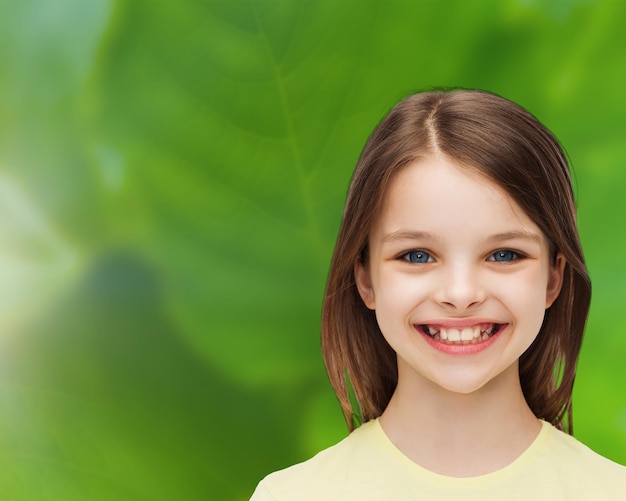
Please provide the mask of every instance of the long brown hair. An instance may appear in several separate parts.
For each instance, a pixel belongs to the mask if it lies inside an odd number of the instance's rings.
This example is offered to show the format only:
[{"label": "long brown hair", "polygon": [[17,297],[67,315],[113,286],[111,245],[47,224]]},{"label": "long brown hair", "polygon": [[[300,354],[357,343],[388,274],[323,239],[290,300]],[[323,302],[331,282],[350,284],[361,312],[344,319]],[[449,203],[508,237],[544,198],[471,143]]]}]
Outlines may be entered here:
[{"label": "long brown hair", "polygon": [[591,297],[591,287],[577,229],[575,205],[567,157],[555,136],[524,108],[497,95],[483,91],[458,89],[450,91],[433,91],[414,94],[397,104],[374,130],[364,147],[352,177],[329,274],[322,313],[322,349],[329,378],[341,405],[350,431],[361,423],[381,415],[394,392],[397,382],[397,362],[395,353],[380,332],[374,313],[363,304],[356,287],[354,269],[355,261],[366,259],[369,232],[378,213],[390,181],[404,166],[438,151],[462,165],[480,172],[505,190],[544,233],[549,242],[553,256],[560,251],[566,260],[562,290],[546,314],[537,338],[520,359],[519,369],[522,389],[527,402],[536,416],[572,433],[572,391],[578,358]]}]

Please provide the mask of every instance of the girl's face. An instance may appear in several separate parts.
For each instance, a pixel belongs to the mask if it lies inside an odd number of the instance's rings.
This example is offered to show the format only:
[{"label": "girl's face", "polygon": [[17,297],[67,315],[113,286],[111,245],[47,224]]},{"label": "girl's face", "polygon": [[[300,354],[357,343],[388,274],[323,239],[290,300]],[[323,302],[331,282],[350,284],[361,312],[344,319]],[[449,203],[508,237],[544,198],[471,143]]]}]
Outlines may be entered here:
[{"label": "girl's face", "polygon": [[384,337],[397,354],[399,382],[432,383],[451,392],[470,393],[518,369],[518,359],[536,338],[543,321],[545,309],[551,305],[560,292],[565,261],[561,254],[552,262],[546,237],[506,192],[482,175],[464,168],[441,156],[434,156],[408,166],[397,175],[388,189],[381,212],[369,235],[368,262],[355,264],[355,274],[360,294],[368,308],[375,310],[378,323]]}]

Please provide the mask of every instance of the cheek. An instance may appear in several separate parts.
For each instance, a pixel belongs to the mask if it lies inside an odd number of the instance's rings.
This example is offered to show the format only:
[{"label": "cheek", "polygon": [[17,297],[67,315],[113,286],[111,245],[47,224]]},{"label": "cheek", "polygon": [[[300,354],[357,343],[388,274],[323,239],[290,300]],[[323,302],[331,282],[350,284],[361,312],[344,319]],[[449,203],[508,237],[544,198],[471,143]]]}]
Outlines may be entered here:
[{"label": "cheek", "polygon": [[[418,280],[414,276],[403,274],[388,274],[383,281],[374,284],[376,300],[376,316],[382,332],[387,336],[388,332],[396,329],[398,325],[407,323],[410,318],[411,313],[424,299],[427,295],[427,286],[422,281]],[[391,326],[396,326],[393,330]]]},{"label": "cheek", "polygon": [[385,308],[392,308],[415,301],[416,298],[424,294],[425,288],[424,281],[410,274],[406,273],[395,272],[391,271],[384,274],[384,279],[380,279],[374,278],[373,285],[377,300],[381,300]]},{"label": "cheek", "polygon": [[545,306],[547,282],[547,277],[545,273],[536,272],[517,277],[515,281],[508,282],[503,282],[499,288],[501,301],[511,309],[517,318],[518,322],[526,323],[529,327],[538,332],[541,326],[545,312]]}]

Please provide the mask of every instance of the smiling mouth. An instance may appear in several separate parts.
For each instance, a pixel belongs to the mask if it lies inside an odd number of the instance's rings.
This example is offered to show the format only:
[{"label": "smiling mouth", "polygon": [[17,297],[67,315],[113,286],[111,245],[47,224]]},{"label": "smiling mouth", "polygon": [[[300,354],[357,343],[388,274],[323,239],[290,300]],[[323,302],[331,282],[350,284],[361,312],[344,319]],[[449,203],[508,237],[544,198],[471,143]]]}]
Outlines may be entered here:
[{"label": "smiling mouth", "polygon": [[425,334],[429,336],[433,339],[440,342],[451,345],[464,345],[477,344],[487,340],[499,332],[504,324],[487,323],[462,328],[448,327],[441,325],[429,325],[427,324],[419,325],[419,329]]}]

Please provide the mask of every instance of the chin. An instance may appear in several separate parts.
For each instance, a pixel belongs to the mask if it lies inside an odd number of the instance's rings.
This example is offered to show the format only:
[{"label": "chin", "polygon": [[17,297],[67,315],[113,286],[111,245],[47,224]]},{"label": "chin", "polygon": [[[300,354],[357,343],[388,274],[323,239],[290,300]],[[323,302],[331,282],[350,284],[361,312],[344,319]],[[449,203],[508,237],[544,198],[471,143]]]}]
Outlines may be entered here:
[{"label": "chin", "polygon": [[[469,395],[494,389],[498,383],[510,379],[506,377],[510,370],[506,370],[496,373],[467,373],[470,371],[455,371],[451,370],[445,379],[439,378],[431,378],[431,382],[437,386],[448,392],[464,395]],[[509,367],[517,372],[517,365]]]},{"label": "chin", "polygon": [[467,382],[461,385],[457,383],[445,384],[439,384],[435,382],[437,384],[444,390],[450,393],[464,395],[470,395],[474,393],[478,392],[483,389],[488,385],[488,382]]}]

